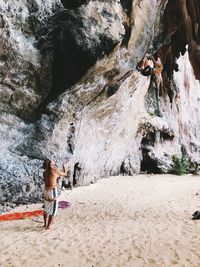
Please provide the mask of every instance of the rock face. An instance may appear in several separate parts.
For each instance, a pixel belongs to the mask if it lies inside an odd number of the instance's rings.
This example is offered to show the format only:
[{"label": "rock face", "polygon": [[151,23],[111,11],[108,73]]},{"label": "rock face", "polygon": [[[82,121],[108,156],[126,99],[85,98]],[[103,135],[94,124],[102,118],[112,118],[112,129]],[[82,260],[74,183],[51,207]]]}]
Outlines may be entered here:
[{"label": "rock face", "polygon": [[[21,0],[14,3],[10,0],[2,0],[0,6],[0,66],[0,101],[1,117],[0,136],[2,144],[0,154],[0,204],[2,209],[17,204],[37,201],[42,198],[43,183],[41,166],[42,160],[48,157],[56,160],[59,164],[64,160],[68,161],[69,170],[68,179],[75,185],[85,185],[110,175],[133,175],[142,172],[164,173],[176,172],[175,158],[181,159],[187,172],[197,172],[200,161],[199,153],[200,149],[200,110],[199,105],[200,97],[199,68],[200,34],[199,29],[200,7],[198,1],[170,0],[135,1],[127,0],[99,1],[91,0],[57,1]],[[161,77],[144,77],[134,69],[146,52],[154,53],[159,51],[164,69]]]}]

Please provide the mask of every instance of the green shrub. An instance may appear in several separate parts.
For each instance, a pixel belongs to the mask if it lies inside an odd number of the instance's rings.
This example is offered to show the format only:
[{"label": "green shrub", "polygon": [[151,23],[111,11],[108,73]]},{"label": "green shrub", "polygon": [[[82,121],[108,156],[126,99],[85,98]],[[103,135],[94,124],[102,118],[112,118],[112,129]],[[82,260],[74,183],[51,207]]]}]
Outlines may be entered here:
[{"label": "green shrub", "polygon": [[181,156],[174,155],[172,158],[174,165],[174,173],[177,175],[182,175],[186,173],[186,164],[185,157],[183,155]]}]

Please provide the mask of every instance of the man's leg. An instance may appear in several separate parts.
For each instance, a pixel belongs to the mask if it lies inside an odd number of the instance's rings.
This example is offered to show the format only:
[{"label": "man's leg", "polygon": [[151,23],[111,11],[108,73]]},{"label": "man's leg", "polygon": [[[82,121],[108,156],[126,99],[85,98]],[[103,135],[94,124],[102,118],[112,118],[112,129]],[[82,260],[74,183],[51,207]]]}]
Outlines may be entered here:
[{"label": "man's leg", "polygon": [[58,192],[57,188],[54,188],[53,191],[53,196],[55,199],[53,202],[52,200],[50,204],[51,210],[51,215],[49,215],[48,222],[46,229],[50,229],[51,226],[54,220],[53,216],[54,217],[57,213],[58,209]]},{"label": "man's leg", "polygon": [[47,223],[46,225],[47,221],[47,213],[45,211],[43,214],[44,222],[44,227],[46,227]]},{"label": "man's leg", "polygon": [[53,222],[53,217],[55,216],[49,215],[48,223],[46,229],[50,229]]}]

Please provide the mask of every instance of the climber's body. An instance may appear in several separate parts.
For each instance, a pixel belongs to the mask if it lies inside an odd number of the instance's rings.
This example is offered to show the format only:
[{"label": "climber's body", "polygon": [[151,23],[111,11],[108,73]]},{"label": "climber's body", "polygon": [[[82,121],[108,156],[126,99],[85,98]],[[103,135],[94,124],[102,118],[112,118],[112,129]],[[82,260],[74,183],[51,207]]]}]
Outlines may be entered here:
[{"label": "climber's body", "polygon": [[160,61],[160,59],[158,56],[157,61],[151,54],[150,59],[152,60],[153,64],[153,66],[151,66],[151,62],[146,56],[139,62],[137,66],[137,70],[140,71],[143,76],[158,75],[162,73],[163,67],[163,66]]},{"label": "climber's body", "polygon": [[153,61],[154,66],[152,70],[152,74],[154,75],[158,75],[162,73],[163,69],[163,64],[162,66],[161,61],[159,57],[158,56],[156,61],[155,59],[152,55],[151,57],[152,62]]},{"label": "climber's body", "polygon": [[139,70],[143,76],[150,76],[152,71],[151,63],[149,59],[145,56],[138,64],[136,68],[137,68],[138,72]]},{"label": "climber's body", "polygon": [[157,105],[156,114],[161,117],[162,115],[160,108],[159,100],[160,92],[161,92],[163,87],[162,78],[161,74],[163,70],[163,66],[161,63],[161,61],[158,53],[156,53],[155,58],[151,55],[147,58],[146,56],[139,62],[136,68],[144,76],[151,76],[151,87],[155,89],[155,93],[156,101]]}]

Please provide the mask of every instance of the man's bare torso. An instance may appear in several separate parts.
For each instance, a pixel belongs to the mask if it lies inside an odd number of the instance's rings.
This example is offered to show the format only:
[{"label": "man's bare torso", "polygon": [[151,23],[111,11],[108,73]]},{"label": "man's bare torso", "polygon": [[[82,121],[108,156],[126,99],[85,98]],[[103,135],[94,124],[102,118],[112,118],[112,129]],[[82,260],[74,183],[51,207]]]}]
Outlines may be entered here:
[{"label": "man's bare torso", "polygon": [[57,187],[57,179],[58,175],[57,172],[56,172],[52,170],[45,170],[43,174],[44,179],[45,183],[45,189],[51,189]]},{"label": "man's bare torso", "polygon": [[57,179],[59,177],[66,176],[67,174],[67,168],[66,164],[63,164],[63,171],[60,171],[54,161],[49,161],[49,165],[48,165],[46,170],[43,173],[44,180],[45,184],[45,189],[52,189],[58,186]]}]

